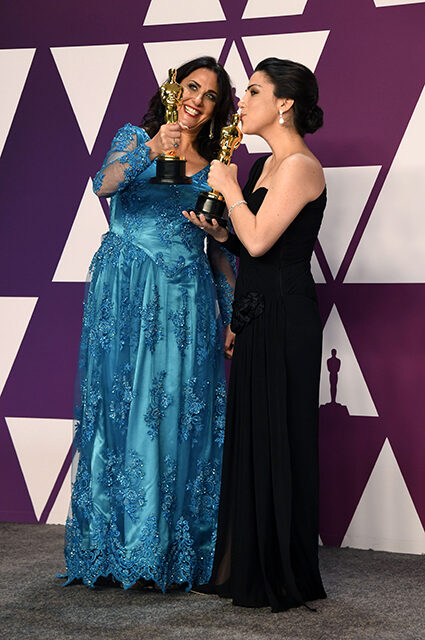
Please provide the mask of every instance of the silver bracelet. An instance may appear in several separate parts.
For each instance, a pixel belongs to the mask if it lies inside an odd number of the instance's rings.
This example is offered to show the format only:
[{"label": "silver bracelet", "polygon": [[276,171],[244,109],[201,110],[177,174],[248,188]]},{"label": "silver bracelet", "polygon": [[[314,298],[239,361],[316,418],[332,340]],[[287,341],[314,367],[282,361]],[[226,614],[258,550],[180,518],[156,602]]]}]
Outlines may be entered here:
[{"label": "silver bracelet", "polygon": [[247,204],[248,203],[244,200],[241,200],[236,202],[229,208],[228,213],[229,218],[231,214],[231,213],[236,206],[243,204]]}]

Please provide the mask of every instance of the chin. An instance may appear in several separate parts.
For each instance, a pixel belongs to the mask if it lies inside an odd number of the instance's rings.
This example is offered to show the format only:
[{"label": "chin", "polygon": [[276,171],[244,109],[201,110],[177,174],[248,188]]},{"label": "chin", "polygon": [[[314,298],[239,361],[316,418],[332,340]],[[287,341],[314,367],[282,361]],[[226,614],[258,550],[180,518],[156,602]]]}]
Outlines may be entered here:
[{"label": "chin", "polygon": [[179,120],[181,124],[183,124],[188,130],[195,131],[200,128],[202,127],[203,123],[197,122],[193,122],[192,120],[188,120],[188,119],[184,117]]}]

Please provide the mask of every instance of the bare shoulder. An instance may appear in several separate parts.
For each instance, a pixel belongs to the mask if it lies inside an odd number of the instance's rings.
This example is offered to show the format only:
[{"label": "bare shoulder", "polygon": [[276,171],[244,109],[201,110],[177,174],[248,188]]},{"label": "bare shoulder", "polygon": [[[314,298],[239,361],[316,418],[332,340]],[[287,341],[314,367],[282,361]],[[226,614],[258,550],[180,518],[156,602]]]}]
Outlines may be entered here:
[{"label": "bare shoulder", "polygon": [[298,167],[296,166],[304,167],[317,167],[321,168],[320,161],[311,153],[297,152],[289,155],[281,161],[281,166],[291,166]]},{"label": "bare shoulder", "polygon": [[321,194],[325,186],[325,179],[323,169],[319,161],[313,154],[307,153],[297,152],[286,157],[281,163],[275,175],[277,181],[286,185],[297,183],[302,186],[307,192],[308,199],[314,200]]}]

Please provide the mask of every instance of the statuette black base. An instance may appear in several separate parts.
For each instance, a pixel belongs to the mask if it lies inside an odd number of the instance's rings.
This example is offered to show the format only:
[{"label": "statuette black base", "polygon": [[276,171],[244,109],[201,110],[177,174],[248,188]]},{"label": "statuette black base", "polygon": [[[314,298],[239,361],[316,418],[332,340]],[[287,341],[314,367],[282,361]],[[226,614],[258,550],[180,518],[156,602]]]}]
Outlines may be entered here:
[{"label": "statuette black base", "polygon": [[226,207],[224,199],[220,196],[215,195],[213,192],[202,191],[198,197],[198,198],[194,212],[199,216],[202,212],[208,222],[212,222],[212,219],[216,219],[219,225],[224,227],[227,225],[227,221],[223,217]]},{"label": "statuette black base", "polygon": [[157,158],[156,173],[156,177],[150,179],[150,182],[156,184],[191,184],[193,180],[185,175],[185,170],[186,160],[182,158],[161,156]]}]

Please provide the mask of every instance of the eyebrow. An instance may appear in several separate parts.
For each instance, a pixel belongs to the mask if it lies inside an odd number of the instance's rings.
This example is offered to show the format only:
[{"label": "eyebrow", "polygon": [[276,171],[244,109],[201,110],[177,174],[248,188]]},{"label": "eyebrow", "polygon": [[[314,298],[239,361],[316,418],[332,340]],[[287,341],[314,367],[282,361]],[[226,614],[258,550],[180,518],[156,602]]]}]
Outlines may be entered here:
[{"label": "eyebrow", "polygon": [[[198,88],[201,88],[201,85],[196,81],[194,80],[190,81],[197,85]],[[216,91],[212,89],[208,89],[207,92],[211,92],[217,95],[217,91]]]},{"label": "eyebrow", "polygon": [[263,86],[257,83],[254,83],[250,85],[247,88],[248,91],[251,87],[256,86],[261,87]]}]

